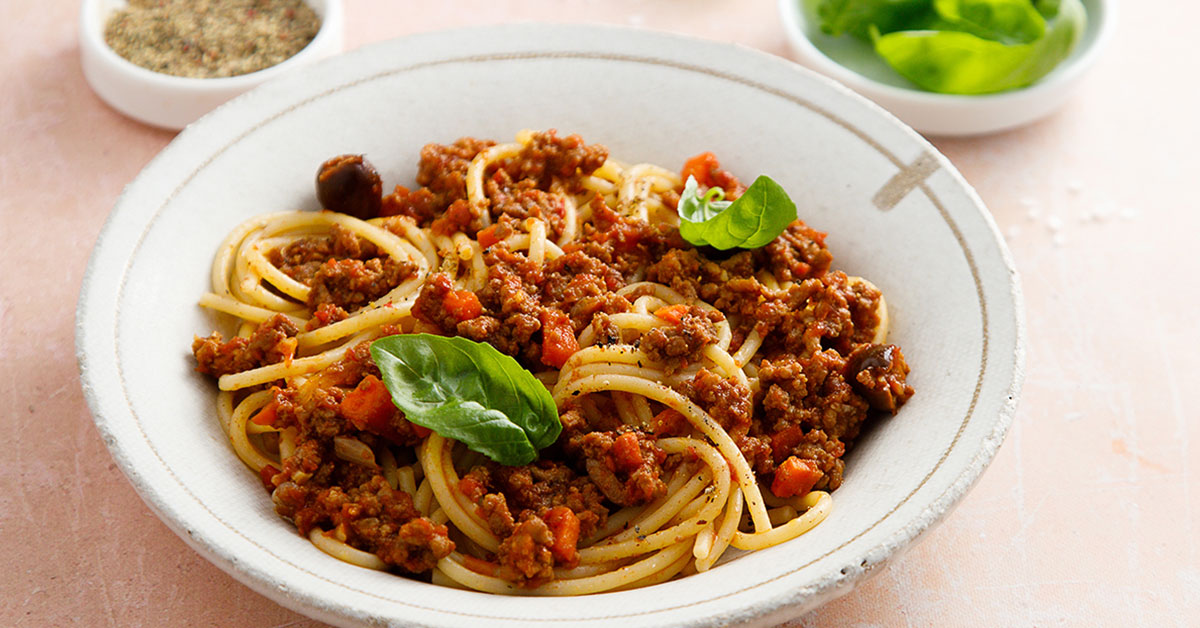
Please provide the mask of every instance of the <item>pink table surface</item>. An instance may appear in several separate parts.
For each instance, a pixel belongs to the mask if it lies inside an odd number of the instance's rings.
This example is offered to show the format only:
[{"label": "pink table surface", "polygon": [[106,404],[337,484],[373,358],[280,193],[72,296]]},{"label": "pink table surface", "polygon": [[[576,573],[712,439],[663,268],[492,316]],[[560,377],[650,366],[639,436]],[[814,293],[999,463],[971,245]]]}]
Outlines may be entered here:
[{"label": "pink table surface", "polygon": [[[1018,417],[993,465],[945,523],[855,591],[792,623],[796,626],[1200,626],[1200,443],[1195,392],[1200,385],[1200,206],[1200,133],[1194,28],[1200,21],[1200,3],[1169,0],[1155,4],[1126,3],[1117,37],[1085,84],[1061,112],[1028,128],[981,138],[933,140],[980,192],[1007,238],[1023,278],[1028,318],[1028,375]],[[7,438],[0,478],[0,625],[143,625],[296,626],[320,625],[261,597],[200,558],[151,514],[119,472],[95,430],[81,393],[74,356],[74,309],[89,251],[119,191],[174,135],[124,119],[94,97],[82,78],[76,41],[76,2],[6,0],[0,4],[0,333],[0,425]],[[517,20],[596,21],[675,31],[786,53],[784,36],[769,0],[567,0],[419,3],[378,0],[347,1],[347,48],[412,32]]]}]

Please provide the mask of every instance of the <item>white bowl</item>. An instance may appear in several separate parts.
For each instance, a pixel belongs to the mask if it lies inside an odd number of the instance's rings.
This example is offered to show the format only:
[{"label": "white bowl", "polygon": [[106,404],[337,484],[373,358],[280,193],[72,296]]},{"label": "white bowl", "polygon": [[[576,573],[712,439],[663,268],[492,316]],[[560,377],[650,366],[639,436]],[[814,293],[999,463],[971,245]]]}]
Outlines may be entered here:
[{"label": "white bowl", "polygon": [[[182,132],[124,191],[96,245],[82,289],[77,319],[77,347],[86,398],[114,458],[148,505],[194,549],[244,583],[285,606],[339,625],[518,626],[563,624],[593,626],[770,624],[796,615],[850,589],[945,516],[994,457],[1013,415],[1022,375],[1024,345],[1020,293],[1013,263],[985,207],[949,162],[921,137],[867,100],[786,60],[746,48],[636,30],[589,26],[515,25],[412,36],[364,48],[270,82],[220,108]],[[421,146],[467,135],[507,140],[523,128],[556,128],[608,146],[614,158],[678,167],[688,157],[712,149],[727,168],[746,177],[767,172],[789,190],[807,222],[828,233],[836,267],[869,278],[886,293],[892,315],[891,340],[905,349],[916,394],[895,417],[875,423],[854,446],[830,517],[802,538],[758,552],[730,557],[708,572],[642,589],[565,599],[507,597],[439,587],[343,563],[320,552],[275,513],[259,479],[238,461],[214,414],[215,385],[195,372],[189,349],[193,334],[207,334],[217,322],[195,302],[208,285],[212,257],[227,232],[248,216],[283,209],[316,209],[312,180],[317,166],[332,154],[366,153],[388,184],[412,185]]]},{"label": "white bowl", "polygon": [[779,0],[778,5],[784,27],[795,58],[807,67],[835,79],[887,109],[912,127],[929,135],[954,136],[990,133],[1024,125],[1048,115],[1063,105],[1111,37],[1116,24],[1116,2],[1112,0],[1082,0],[1088,19],[1087,28],[1076,48],[1060,65],[1036,83],[1025,88],[990,95],[959,95],[935,93],[921,90],[899,75],[875,54],[871,46],[848,35],[836,38],[825,35],[804,6],[804,0]]},{"label": "white bowl", "polygon": [[321,19],[321,27],[314,39],[297,54],[276,65],[249,74],[223,78],[189,78],[158,73],[139,66],[120,56],[107,45],[104,38],[104,29],[112,12],[126,5],[125,0],[82,0],[79,33],[82,66],[86,79],[98,96],[124,115],[152,125],[173,130],[182,128],[234,97],[266,81],[300,67],[341,52],[343,44],[343,13],[341,0],[306,0]]}]

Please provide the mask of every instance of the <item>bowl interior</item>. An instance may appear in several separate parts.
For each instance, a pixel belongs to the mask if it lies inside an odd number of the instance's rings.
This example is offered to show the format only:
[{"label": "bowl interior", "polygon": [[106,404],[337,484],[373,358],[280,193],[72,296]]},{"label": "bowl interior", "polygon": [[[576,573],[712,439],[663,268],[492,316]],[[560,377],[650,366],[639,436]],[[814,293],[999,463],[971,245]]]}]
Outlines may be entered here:
[{"label": "bowl interior", "polygon": [[[619,29],[525,25],[410,37],[343,55],[249,93],[190,127],[147,167],[118,203],[93,256],[79,311],[79,349],[85,387],[99,426],[122,468],[151,507],[194,548],[247,584],[283,604],[329,621],[350,624],[392,621],[446,626],[471,621],[520,626],[530,622],[715,624],[739,618],[771,621],[798,613],[844,590],[939,519],[986,466],[1007,428],[1020,380],[1021,324],[1014,270],[981,203],[947,162],[916,134],[847,91],[777,58],[728,46]],[[317,165],[335,153],[365,153],[379,169],[386,185],[412,185],[421,145],[469,136],[507,140],[522,128],[556,128],[608,146],[615,158],[678,168],[688,156],[711,149],[739,175],[770,174],[790,192],[806,222],[828,233],[836,267],[869,278],[883,290],[892,309],[892,341],[904,347],[917,394],[898,416],[877,423],[855,445],[831,518],[798,541],[731,559],[709,572],[645,589],[565,600],[505,598],[433,586],[342,564],[318,551],[275,515],[258,479],[240,464],[215,421],[215,387],[193,371],[188,350],[193,334],[208,334],[219,322],[197,307],[218,242],[242,219],[271,210],[315,208],[311,183]]]}]

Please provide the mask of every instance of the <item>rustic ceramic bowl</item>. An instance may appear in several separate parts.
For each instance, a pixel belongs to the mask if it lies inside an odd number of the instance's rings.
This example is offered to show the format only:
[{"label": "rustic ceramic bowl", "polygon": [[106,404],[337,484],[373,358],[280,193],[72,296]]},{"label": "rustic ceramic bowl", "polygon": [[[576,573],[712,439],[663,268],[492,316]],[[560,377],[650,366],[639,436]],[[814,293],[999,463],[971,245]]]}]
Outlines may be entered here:
[{"label": "rustic ceramic bowl", "polygon": [[[414,36],[368,47],[280,78],[221,107],[180,134],[129,186],[118,201],[93,253],[79,304],[77,342],[83,385],[98,426],[116,461],[149,506],[194,549],[256,591],[290,608],[339,625],[515,626],[574,625],[766,625],[794,616],[850,589],[937,523],[976,481],[999,447],[1012,418],[1022,377],[1023,325],[1020,292],[1012,261],[981,201],[947,160],[922,138],[873,104],[791,62],[744,48],[634,30],[583,26],[519,25]],[[748,177],[767,172],[789,190],[806,221],[827,232],[837,267],[870,279],[884,291],[892,310],[892,341],[904,347],[917,393],[899,414],[870,427],[849,454],[847,471],[829,519],[798,540],[759,552],[731,556],[706,573],[643,589],[567,599],[504,597],[435,586],[344,564],[320,552],[275,514],[257,476],[241,465],[219,427],[214,410],[215,386],[192,370],[192,334],[207,334],[217,322],[195,302],[208,285],[210,260],[227,231],[252,214],[284,209],[316,209],[311,182],[317,165],[332,154],[366,153],[388,184],[413,184],[420,147],[468,135],[506,140],[523,128],[556,128],[608,146],[615,158],[679,167],[688,156],[711,149],[733,171]]]},{"label": "rustic ceramic bowl", "polygon": [[85,78],[97,95],[119,112],[142,122],[168,129],[181,129],[226,101],[275,77],[341,52],[343,44],[343,16],[341,0],[305,0],[322,19],[321,29],[311,43],[295,55],[276,65],[253,73],[225,78],[186,78],[158,73],[139,66],[121,57],[104,42],[104,29],[112,12],[126,5],[125,0],[82,0],[79,31],[81,60]]},{"label": "rustic ceramic bowl", "polygon": [[1088,24],[1080,42],[1068,57],[1050,73],[1029,87],[990,95],[964,95],[940,94],[921,90],[896,73],[876,55],[870,45],[849,36],[834,38],[822,33],[812,8],[815,0],[778,0],[781,19],[795,58],[807,67],[835,79],[882,106],[919,131],[935,136],[954,136],[984,134],[1022,126],[1051,114],[1065,103],[1099,56],[1114,32],[1116,23],[1116,2],[1112,0],[1081,0],[1087,12]]}]

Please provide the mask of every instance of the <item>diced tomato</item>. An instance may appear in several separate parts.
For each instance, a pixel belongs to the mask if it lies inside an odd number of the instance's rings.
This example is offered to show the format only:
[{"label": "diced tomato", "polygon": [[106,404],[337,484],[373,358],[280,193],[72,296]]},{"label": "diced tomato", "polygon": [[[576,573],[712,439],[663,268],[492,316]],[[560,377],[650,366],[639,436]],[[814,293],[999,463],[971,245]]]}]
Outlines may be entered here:
[{"label": "diced tomato", "polygon": [[677,304],[657,309],[654,314],[659,318],[678,326],[682,323],[682,318],[689,311],[689,306],[685,304]]},{"label": "diced tomato", "polygon": [[685,184],[689,176],[694,176],[698,184],[705,187],[712,187],[714,184],[710,175],[721,167],[715,155],[711,152],[705,152],[688,159],[685,163],[681,172],[681,177]]},{"label": "diced tomato", "polygon": [[307,329],[316,329],[330,324],[339,320],[339,313],[343,319],[346,315],[345,311],[331,303],[323,303],[312,313],[312,317],[307,325]]},{"label": "diced tomato", "polygon": [[542,312],[541,318],[543,339],[542,360],[544,364],[557,368],[561,368],[571,356],[580,349],[569,317],[562,311],[547,309]]},{"label": "diced tomato", "polygon": [[652,428],[655,436],[675,436],[687,434],[691,424],[683,414],[673,409],[669,408],[653,417],[651,423]]},{"label": "diced tomato", "polygon": [[790,426],[772,435],[770,440],[772,448],[773,459],[777,462],[782,461],[786,456],[790,455],[794,447],[800,443],[803,438],[803,430],[797,426]]},{"label": "diced tomato", "polygon": [[553,543],[551,547],[551,553],[560,565],[572,567],[578,563],[577,544],[580,531],[580,521],[571,509],[565,506],[558,506],[549,510],[543,517],[553,536]]},{"label": "diced tomato", "polygon": [[480,246],[485,249],[501,241],[497,234],[499,223],[491,225],[477,233],[477,240]]},{"label": "diced tomato", "polygon": [[634,470],[641,466],[644,461],[636,435],[632,432],[626,432],[616,438],[611,451],[617,469],[626,472]]},{"label": "diced tomato", "polygon": [[[385,385],[379,378],[373,375],[367,375],[354,390],[346,394],[339,407],[340,412],[356,429],[369,432],[382,437],[396,444],[402,444],[405,440],[390,422],[397,410]],[[419,438],[426,438],[432,431],[422,426],[409,422],[415,435]]]},{"label": "diced tomato", "polygon": [[272,492],[276,487],[273,481],[274,476],[280,473],[280,470],[274,466],[268,464],[259,471],[260,478],[267,491]]},{"label": "diced tomato", "polygon": [[459,492],[473,501],[481,499],[486,494],[486,487],[477,479],[470,474],[461,478],[457,486]]},{"label": "diced tomato", "polygon": [[472,292],[465,290],[453,290],[444,295],[443,306],[447,313],[460,322],[478,317],[482,312],[482,306],[477,296]]},{"label": "diced tomato", "polygon": [[265,426],[273,426],[277,418],[278,401],[272,401],[258,411],[250,420],[253,423]]},{"label": "diced tomato", "polygon": [[792,456],[777,467],[770,491],[777,497],[784,498],[803,495],[811,491],[813,486],[820,480],[823,474],[817,466],[811,461]]},{"label": "diced tomato", "polygon": [[358,518],[362,511],[362,506],[357,503],[344,503],[341,508],[340,517],[342,524],[352,521]]},{"label": "diced tomato", "polygon": [[340,413],[358,429],[380,434],[390,429],[390,420],[396,410],[389,391],[379,378],[369,374],[359,384],[355,389],[346,395],[340,405]]},{"label": "diced tomato", "polygon": [[746,190],[736,176],[725,170],[721,169],[719,162],[713,153],[707,152],[688,159],[681,172],[682,177],[685,184],[689,176],[694,176],[703,190],[709,188],[718,187],[724,190],[726,200],[735,200]]}]

